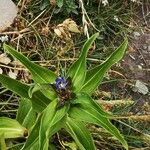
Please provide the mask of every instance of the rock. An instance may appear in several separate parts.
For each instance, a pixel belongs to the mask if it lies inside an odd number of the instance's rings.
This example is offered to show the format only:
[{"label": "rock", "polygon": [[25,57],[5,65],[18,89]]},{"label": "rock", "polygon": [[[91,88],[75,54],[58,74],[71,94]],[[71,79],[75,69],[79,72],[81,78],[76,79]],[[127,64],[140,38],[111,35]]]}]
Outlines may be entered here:
[{"label": "rock", "polygon": [[147,86],[142,82],[138,80],[137,80],[133,89],[134,92],[138,92],[144,95],[146,95],[149,91]]}]

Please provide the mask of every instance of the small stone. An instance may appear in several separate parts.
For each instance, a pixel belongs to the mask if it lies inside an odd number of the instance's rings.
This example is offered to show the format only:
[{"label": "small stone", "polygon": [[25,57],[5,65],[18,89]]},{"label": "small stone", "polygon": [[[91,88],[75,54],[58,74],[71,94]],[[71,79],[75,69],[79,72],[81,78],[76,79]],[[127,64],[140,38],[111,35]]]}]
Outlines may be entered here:
[{"label": "small stone", "polygon": [[133,89],[134,92],[138,92],[144,95],[146,95],[149,91],[147,86],[142,82],[138,80],[137,80]]}]

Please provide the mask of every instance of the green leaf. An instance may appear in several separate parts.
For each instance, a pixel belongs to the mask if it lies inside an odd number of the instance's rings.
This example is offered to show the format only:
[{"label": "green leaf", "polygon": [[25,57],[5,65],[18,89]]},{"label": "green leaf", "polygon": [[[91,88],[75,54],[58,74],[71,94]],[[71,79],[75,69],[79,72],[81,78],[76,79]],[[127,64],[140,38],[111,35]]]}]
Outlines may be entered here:
[{"label": "green leaf", "polygon": [[6,145],[5,140],[1,134],[0,137],[0,150],[7,150],[7,149]]},{"label": "green leaf", "polygon": [[63,1],[65,0],[56,0],[57,4],[57,5],[60,9],[62,7],[64,2]]},{"label": "green leaf", "polygon": [[17,120],[20,124],[28,129],[30,129],[34,124],[36,120],[36,112],[33,110],[31,101],[28,99],[22,98],[21,101],[20,99],[19,108],[17,112],[17,118],[16,118]]},{"label": "green leaf", "polygon": [[2,135],[2,138],[13,138],[24,137],[24,133],[26,132],[26,129],[22,126],[19,124],[19,122],[13,119],[8,118],[4,117],[0,117],[0,135]]},{"label": "green leaf", "polygon": [[4,50],[8,52],[14,57],[20,61],[31,73],[34,81],[38,83],[54,83],[55,80],[57,76],[51,71],[34,63],[33,63],[27,58],[25,56],[18,52],[14,49],[8,45],[4,44]]},{"label": "green leaf", "polygon": [[29,86],[26,84],[24,84],[16,80],[12,79],[7,76],[0,74],[0,82],[3,86],[12,91],[18,95],[24,98],[30,99],[32,101],[32,105],[34,109],[38,112],[40,112],[44,109],[45,109],[47,105],[51,102],[51,100],[47,98],[40,92],[39,91],[34,93],[31,99],[28,94],[28,93],[30,86]]},{"label": "green leaf", "polygon": [[56,113],[54,117],[53,118],[53,122],[52,120],[51,125],[48,129],[48,137],[50,137],[59,130],[63,127],[66,120],[66,115],[68,111],[70,106],[69,105],[65,105],[65,106],[62,107],[64,108],[59,108]]},{"label": "green leaf", "polygon": [[92,69],[88,71],[87,72],[86,76],[85,81],[81,89],[82,92],[85,92],[91,94],[97,87],[102,81],[105,74],[110,68],[110,67],[121,59],[122,59],[122,58],[124,54],[128,44],[128,40],[126,38],[123,43],[118,47],[106,61]]},{"label": "green leaf", "polygon": [[83,93],[78,93],[76,96],[76,98],[73,102],[73,104],[79,104],[80,106],[81,107],[87,109],[95,109],[93,110],[98,111],[101,116],[105,117],[109,118],[107,117],[111,118],[114,117],[109,111],[109,113],[103,110],[103,108],[99,105],[101,104],[99,104],[88,95],[89,94]]},{"label": "green leaf", "polygon": [[49,124],[53,118],[56,112],[57,100],[55,100],[51,102],[44,111],[42,116],[41,121],[39,133],[39,150],[44,150],[42,149],[48,150],[48,142],[49,140],[46,134],[49,126]]},{"label": "green leaf", "polygon": [[40,124],[41,120],[41,116],[40,114],[34,126],[29,134],[29,135],[26,142],[25,143],[22,149],[20,150],[34,150],[36,146],[36,149],[39,148],[39,136]]},{"label": "green leaf", "polygon": [[49,138],[61,128],[64,122],[64,117],[68,109],[68,106],[65,106],[61,109],[57,110],[57,101],[55,100],[51,102],[47,107],[40,115],[38,118],[37,123],[36,121],[35,125],[31,131],[27,140],[22,150],[32,150],[33,147],[37,147],[39,149],[46,150],[48,145],[48,142]]},{"label": "green leaf", "polygon": [[62,128],[62,123],[67,112],[69,108],[69,105],[65,105],[65,106],[59,109],[57,107],[57,100],[55,100],[51,102],[43,112],[41,120],[41,122],[39,134],[39,149],[42,150],[47,150],[48,148],[49,142],[49,138],[55,133]]},{"label": "green leaf", "polygon": [[23,148],[24,143],[18,143],[20,144],[11,145],[11,143],[7,149],[8,150],[21,150],[22,146]]},{"label": "green leaf", "polygon": [[28,93],[29,86],[20,82],[9,77],[4,75],[0,74],[0,82],[3,86],[17,94],[22,97],[29,98]]},{"label": "green leaf", "polygon": [[74,119],[86,122],[95,124],[102,127],[103,128],[111,134],[119,140],[117,141],[120,141],[124,147],[128,150],[128,146],[127,143],[124,138],[120,133],[118,129],[105,117],[102,116],[100,112],[98,112],[92,105],[90,109],[88,108],[83,108],[79,106],[77,107],[73,107],[71,108],[69,113],[70,117],[74,118]]},{"label": "green leaf", "polygon": [[50,5],[50,1],[46,0],[42,0],[40,6],[40,10],[44,10],[46,7]]},{"label": "green leaf", "polygon": [[87,53],[89,49],[95,40],[98,36],[99,34],[97,33],[95,34],[89,38],[83,46],[79,59],[73,63],[68,71],[67,76],[70,77],[71,77],[73,85],[73,86],[77,92],[78,91],[79,91],[84,82],[86,74],[86,61]]},{"label": "green leaf", "polygon": [[77,144],[73,141],[71,142],[66,142],[64,143],[63,141],[63,145],[68,147],[72,150],[78,150],[78,148]]},{"label": "green leaf", "polygon": [[58,146],[51,143],[49,143],[49,149],[52,150],[57,150],[56,146]]},{"label": "green leaf", "polygon": [[91,135],[89,131],[87,129],[83,122],[79,121],[69,117],[67,117],[67,121],[66,124],[65,129],[73,138],[78,146],[80,150],[94,150],[96,149]]},{"label": "green leaf", "polygon": [[54,90],[51,86],[50,84],[35,84],[31,86],[28,92],[30,99],[32,97],[33,93],[38,92],[36,91],[41,91],[45,97],[50,98],[48,99],[53,100],[57,98],[56,92]]},{"label": "green leaf", "polygon": [[39,91],[37,92],[35,92],[32,97],[33,98],[29,98],[27,99],[31,99],[33,108],[38,112],[40,112],[44,110],[51,101],[51,100],[46,97]]}]

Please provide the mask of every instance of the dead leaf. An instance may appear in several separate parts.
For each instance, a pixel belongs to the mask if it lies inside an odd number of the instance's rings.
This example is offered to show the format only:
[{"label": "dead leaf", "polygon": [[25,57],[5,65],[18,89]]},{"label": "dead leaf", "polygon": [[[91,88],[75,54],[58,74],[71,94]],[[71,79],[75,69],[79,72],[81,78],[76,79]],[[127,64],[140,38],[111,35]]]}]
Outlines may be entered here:
[{"label": "dead leaf", "polygon": [[11,25],[13,22],[13,21],[17,14],[17,9],[16,5],[11,1],[13,0],[0,0],[0,32],[1,32]]},{"label": "dead leaf", "polygon": [[70,31],[76,33],[80,33],[80,32],[76,23],[76,22],[69,18],[70,19],[66,19],[63,23],[64,26]]},{"label": "dead leaf", "polygon": [[17,78],[18,72],[16,69],[13,73],[11,70],[10,70],[8,74],[10,78],[15,79]]},{"label": "dead leaf", "polygon": [[79,33],[80,33],[80,32],[76,23],[76,22],[69,18],[64,21],[63,22],[63,23],[57,25],[57,26],[54,30],[54,31],[58,37],[62,38],[63,39],[70,39],[71,37],[71,33],[69,32]]},{"label": "dead leaf", "polygon": [[16,66],[14,67],[24,68],[24,67],[20,61],[16,60],[15,60],[11,62],[11,65]]},{"label": "dead leaf", "polygon": [[50,0],[50,4],[53,6],[56,6],[56,0]]},{"label": "dead leaf", "polygon": [[55,32],[57,36],[61,38],[62,36],[62,34],[60,30],[56,28],[55,30],[54,28],[54,32]]},{"label": "dead leaf", "polygon": [[9,59],[5,53],[4,53],[0,55],[0,63],[2,63],[6,65],[10,63],[11,62],[10,57]]}]

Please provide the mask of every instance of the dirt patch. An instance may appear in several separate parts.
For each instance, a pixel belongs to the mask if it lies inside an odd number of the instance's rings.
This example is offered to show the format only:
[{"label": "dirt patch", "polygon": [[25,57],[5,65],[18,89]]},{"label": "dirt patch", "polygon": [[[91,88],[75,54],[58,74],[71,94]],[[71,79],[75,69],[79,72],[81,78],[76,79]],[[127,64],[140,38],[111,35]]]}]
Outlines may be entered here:
[{"label": "dirt patch", "polygon": [[[123,68],[125,68],[124,73],[126,74],[124,74],[128,79],[139,80],[140,80],[148,84],[150,83],[150,34],[146,34],[140,35],[140,33],[138,32],[136,33],[139,33],[139,37],[135,37],[137,38],[131,42],[129,50],[128,52],[121,63]],[[133,34],[135,34],[134,32]]]}]

